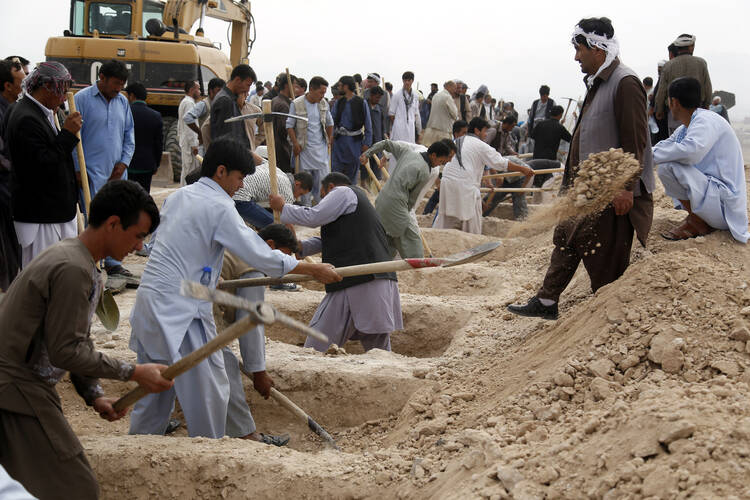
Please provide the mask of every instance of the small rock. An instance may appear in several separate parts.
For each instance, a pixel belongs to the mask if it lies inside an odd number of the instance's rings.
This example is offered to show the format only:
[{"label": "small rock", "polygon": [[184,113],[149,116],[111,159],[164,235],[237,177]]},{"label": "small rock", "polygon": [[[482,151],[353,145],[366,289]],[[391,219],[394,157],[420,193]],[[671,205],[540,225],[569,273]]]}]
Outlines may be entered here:
[{"label": "small rock", "polygon": [[730,360],[718,360],[711,362],[711,367],[730,377],[737,377],[740,373],[740,368],[738,364],[734,361]]},{"label": "small rock", "polygon": [[586,434],[591,434],[596,431],[600,424],[599,420],[596,418],[590,418],[586,423],[583,428],[583,429]]},{"label": "small rock", "polygon": [[618,366],[623,372],[630,368],[637,365],[640,361],[640,359],[637,355],[633,354],[629,354],[618,363]]},{"label": "small rock", "polygon": [[614,370],[614,363],[610,360],[605,358],[592,361],[592,362],[587,365],[588,370],[595,376],[600,378],[605,379],[609,378],[609,374]]},{"label": "small rock", "polygon": [[742,309],[741,308],[740,314],[744,316],[750,316],[750,306],[747,306]]},{"label": "small rock", "polygon": [[664,350],[662,353],[662,360],[661,364],[664,371],[668,373],[679,373],[681,370],[685,360],[684,355],[680,348],[682,339],[674,339]]},{"label": "small rock", "polygon": [[688,438],[693,435],[696,427],[693,423],[686,421],[678,421],[674,422],[666,422],[661,428],[659,434],[658,441],[667,445],[676,440]]},{"label": "small rock", "polygon": [[636,457],[643,458],[654,456],[659,454],[661,450],[657,439],[650,433],[640,433],[634,437],[631,447],[631,454]]},{"label": "small rock", "polygon": [[413,432],[416,432],[417,437],[422,436],[427,436],[441,434],[444,432],[447,426],[447,423],[445,419],[435,419],[435,420],[424,422],[416,427]]},{"label": "small rock", "polygon": [[598,401],[606,399],[614,396],[614,391],[611,386],[609,382],[599,377],[595,377],[591,382],[589,386],[593,395],[594,401]]},{"label": "small rock", "polygon": [[750,330],[747,326],[743,324],[744,325],[738,325],[730,334],[730,339],[747,342],[750,341]]},{"label": "small rock", "polygon": [[426,368],[415,368],[412,373],[412,375],[416,378],[424,379],[427,374],[430,370]]},{"label": "small rock", "polygon": [[680,282],[684,282],[688,280],[689,276],[687,272],[683,269],[679,269],[673,274],[673,278],[677,281]]},{"label": "small rock", "polygon": [[559,477],[559,473],[554,467],[548,466],[542,466],[538,472],[538,477],[539,481],[543,484],[548,484],[554,481]]},{"label": "small rock", "polygon": [[561,372],[556,374],[553,378],[554,383],[558,386],[566,387],[570,387],[574,386],[574,380],[572,376],[564,372]]},{"label": "small rock", "polygon": [[458,393],[454,393],[453,395],[454,399],[460,399],[466,401],[471,401],[475,399],[475,395],[474,393],[466,392],[460,392]]},{"label": "small rock", "polygon": [[659,465],[645,478],[641,490],[643,496],[648,497],[657,497],[661,499],[672,498],[672,491],[677,489],[678,479],[668,466],[664,465]]},{"label": "small rock", "polygon": [[111,349],[116,347],[116,343],[113,341],[108,341],[103,344],[102,347],[107,349]]},{"label": "small rock", "polygon": [[523,475],[514,468],[510,466],[504,465],[497,465],[496,476],[501,482],[504,487],[508,492],[512,492],[513,488],[519,483],[524,480]]}]

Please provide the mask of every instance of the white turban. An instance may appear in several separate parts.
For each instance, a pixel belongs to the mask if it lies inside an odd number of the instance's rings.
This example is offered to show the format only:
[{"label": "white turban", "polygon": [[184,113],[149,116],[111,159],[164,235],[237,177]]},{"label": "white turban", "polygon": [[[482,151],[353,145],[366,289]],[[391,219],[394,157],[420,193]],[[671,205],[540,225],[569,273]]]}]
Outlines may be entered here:
[{"label": "white turban", "polygon": [[379,85],[381,84],[381,78],[375,73],[368,73],[367,78],[374,81]]},{"label": "white turban", "polygon": [[695,44],[696,37],[692,35],[686,35],[682,35],[677,38],[672,44],[676,47],[689,47]]},{"label": "white turban", "polygon": [[590,88],[596,77],[605,69],[610,66],[615,59],[619,56],[620,51],[619,42],[616,36],[610,38],[594,33],[588,33],[583,30],[580,25],[576,25],[572,37],[572,42],[576,47],[579,43],[576,39],[579,35],[585,38],[589,47],[593,48],[595,47],[602,50],[606,53],[605,61],[598,70],[596,74],[587,79],[587,84]]}]

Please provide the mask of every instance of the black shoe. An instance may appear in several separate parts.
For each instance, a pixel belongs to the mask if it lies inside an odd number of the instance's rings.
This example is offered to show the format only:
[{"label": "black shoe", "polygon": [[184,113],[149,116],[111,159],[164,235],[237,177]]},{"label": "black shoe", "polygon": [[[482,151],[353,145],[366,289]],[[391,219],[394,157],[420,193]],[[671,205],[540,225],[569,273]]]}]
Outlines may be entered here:
[{"label": "black shoe", "polygon": [[165,435],[167,435],[171,434],[177,430],[182,424],[180,420],[176,419],[170,419],[168,423],[167,427],[165,431]]},{"label": "black shoe", "polygon": [[271,285],[268,287],[272,290],[285,291],[299,291],[299,289],[295,283],[283,283],[279,284]]},{"label": "black shoe", "polygon": [[284,434],[276,436],[262,433],[260,433],[261,438],[261,442],[269,445],[273,445],[278,447],[282,447],[286,445],[290,440],[289,434]]},{"label": "black shoe", "polygon": [[115,278],[121,278],[125,280],[127,288],[138,288],[140,282],[140,278],[132,273],[121,265],[104,268],[108,276]]},{"label": "black shoe", "polygon": [[507,310],[515,314],[528,317],[538,317],[547,320],[558,320],[558,306],[557,302],[550,306],[546,306],[542,304],[538,297],[534,296],[524,305],[511,304],[507,306]]}]

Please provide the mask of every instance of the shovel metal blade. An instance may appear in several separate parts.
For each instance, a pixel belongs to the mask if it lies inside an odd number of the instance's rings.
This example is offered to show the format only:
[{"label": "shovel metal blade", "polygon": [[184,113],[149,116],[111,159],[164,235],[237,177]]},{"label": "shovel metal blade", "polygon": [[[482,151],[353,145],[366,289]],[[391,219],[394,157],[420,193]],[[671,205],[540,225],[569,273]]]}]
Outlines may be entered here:
[{"label": "shovel metal blade", "polygon": [[[263,116],[263,113],[252,113],[230,118],[225,120],[225,123],[229,123],[259,118]],[[274,115],[290,117],[301,120],[308,122],[307,118],[286,113],[278,112],[272,112],[271,115]]]},{"label": "shovel metal blade", "polygon": [[468,263],[479,259],[493,251],[501,245],[501,241],[493,241],[453,254],[442,259],[446,261],[441,267],[450,267]]}]

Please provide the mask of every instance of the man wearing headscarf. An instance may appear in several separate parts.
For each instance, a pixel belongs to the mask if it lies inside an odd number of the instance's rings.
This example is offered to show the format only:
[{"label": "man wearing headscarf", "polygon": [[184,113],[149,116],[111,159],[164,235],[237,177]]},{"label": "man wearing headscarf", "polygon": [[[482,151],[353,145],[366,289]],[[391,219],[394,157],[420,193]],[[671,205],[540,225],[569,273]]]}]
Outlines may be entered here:
[{"label": "man wearing headscarf", "polygon": [[593,291],[620,278],[629,263],[634,230],[644,247],[651,226],[653,211],[652,192],[654,188],[653,160],[646,115],[646,94],[639,77],[619,60],[619,44],[610,20],[606,18],[581,19],[575,29],[571,40],[576,52],[575,58],[580,64],[587,90],[581,113],[574,130],[562,184],[562,192],[572,186],[579,162],[593,154],[613,148],[621,148],[626,152],[634,154],[642,165],[641,176],[619,193],[601,213],[583,218],[564,221],[555,228],[553,239],[554,246],[549,267],[543,283],[536,295],[523,305],[509,305],[508,310],[519,315],[552,319],[557,319],[559,297],[570,282],[582,260],[589,275]]},{"label": "man wearing headscarf", "polygon": [[10,109],[4,136],[12,166],[11,177],[12,212],[15,229],[22,252],[21,264],[24,268],[35,256],[54,243],[77,235],[76,212],[77,186],[72,153],[78,142],[76,134],[81,128],[82,118],[78,112],[70,114],[60,130],[55,122],[54,111],[61,105],[72,82],[72,77],[66,68],[58,62],[44,62],[39,64],[23,82],[24,97]]},{"label": "man wearing headscarf", "polygon": [[675,57],[671,58],[664,66],[661,73],[659,86],[655,99],[655,115],[658,120],[666,116],[669,120],[668,125],[670,135],[682,124],[669,113],[668,101],[668,88],[675,79],[682,77],[691,77],[697,79],[701,86],[701,97],[700,108],[707,109],[711,103],[712,89],[711,81],[705,60],[692,55],[695,47],[696,36],[688,34],[681,34],[672,44],[676,52]]}]

